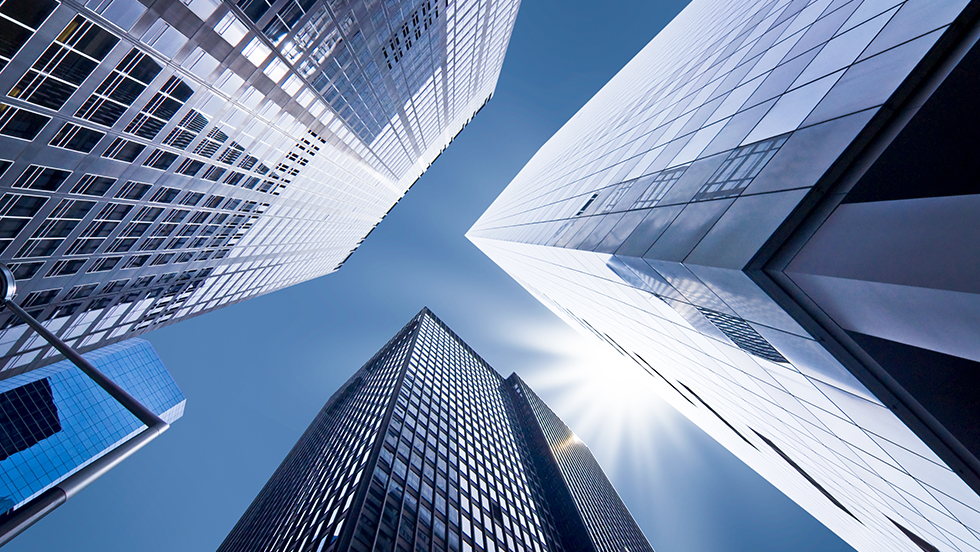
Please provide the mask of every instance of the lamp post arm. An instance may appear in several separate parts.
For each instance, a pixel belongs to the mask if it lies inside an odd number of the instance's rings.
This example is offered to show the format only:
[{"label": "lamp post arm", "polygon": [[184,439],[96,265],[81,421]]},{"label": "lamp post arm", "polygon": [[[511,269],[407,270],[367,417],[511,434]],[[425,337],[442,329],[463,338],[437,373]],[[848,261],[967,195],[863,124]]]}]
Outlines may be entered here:
[{"label": "lamp post arm", "polygon": [[12,299],[16,291],[16,281],[10,270],[0,263],[0,309],[6,307],[29,326],[146,426],[143,430],[126,441],[90,463],[11,513],[9,517],[0,523],[0,546],[4,545],[156,437],[170,427],[167,423],[110,379],[18,305]]},{"label": "lamp post arm", "polygon": [[13,301],[7,301],[5,306],[15,314],[96,383],[149,428],[165,422],[105,375],[98,370],[78,353],[50,331]]}]

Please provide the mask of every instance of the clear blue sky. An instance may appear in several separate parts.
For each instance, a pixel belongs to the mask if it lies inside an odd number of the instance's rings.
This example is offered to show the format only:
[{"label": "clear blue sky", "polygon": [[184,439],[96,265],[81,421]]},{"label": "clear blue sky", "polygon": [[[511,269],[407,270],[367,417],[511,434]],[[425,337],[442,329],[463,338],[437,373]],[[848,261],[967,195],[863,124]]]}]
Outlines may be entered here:
[{"label": "clear blue sky", "polygon": [[600,408],[615,390],[593,374],[610,374],[607,364],[577,357],[590,344],[543,307],[466,240],[463,235],[542,144],[668,22],[686,2],[527,0],[522,7],[494,98],[404,198],[339,272],[147,334],[187,397],[186,415],[168,432],[8,545],[7,552],[214,551],[328,397],[422,307],[427,305],[503,375],[517,371],[592,448],[657,552],[788,551],[850,551],[846,544],[654,395],[617,401],[630,407],[628,438],[617,439]]}]

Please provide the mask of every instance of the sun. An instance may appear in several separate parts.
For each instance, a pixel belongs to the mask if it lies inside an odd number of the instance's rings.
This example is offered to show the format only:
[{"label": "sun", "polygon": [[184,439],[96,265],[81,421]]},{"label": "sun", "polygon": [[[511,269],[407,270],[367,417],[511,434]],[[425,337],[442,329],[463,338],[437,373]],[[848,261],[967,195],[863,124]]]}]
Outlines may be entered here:
[{"label": "sun", "polygon": [[678,440],[680,427],[677,422],[680,414],[660,398],[649,374],[590,334],[581,333],[556,320],[554,324],[542,324],[525,327],[511,335],[511,340],[516,340],[522,348],[531,350],[537,360],[532,367],[519,374],[582,441],[588,445],[609,476],[628,465],[650,467],[656,462],[656,443],[664,439]]}]

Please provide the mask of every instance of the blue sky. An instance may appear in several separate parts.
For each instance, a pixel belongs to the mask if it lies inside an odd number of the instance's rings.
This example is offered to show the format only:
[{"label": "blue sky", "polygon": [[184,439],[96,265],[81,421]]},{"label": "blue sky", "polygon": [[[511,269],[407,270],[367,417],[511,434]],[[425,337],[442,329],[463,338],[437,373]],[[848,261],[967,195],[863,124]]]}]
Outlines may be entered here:
[{"label": "blue sky", "polygon": [[[681,9],[685,2],[527,0],[522,7],[494,98],[397,206],[339,272],[147,334],[187,397],[186,415],[168,432],[7,546],[10,552],[138,550],[144,552],[215,550],[327,398],[423,306],[428,306],[504,376],[517,371],[592,449],[657,551],[847,551],[851,548],[658,398],[649,394],[618,395],[617,384],[632,378],[589,342],[550,313],[466,240],[463,235],[538,148]],[[625,429],[610,428],[609,419],[622,419]],[[613,403],[621,406],[615,413],[603,409]]]}]

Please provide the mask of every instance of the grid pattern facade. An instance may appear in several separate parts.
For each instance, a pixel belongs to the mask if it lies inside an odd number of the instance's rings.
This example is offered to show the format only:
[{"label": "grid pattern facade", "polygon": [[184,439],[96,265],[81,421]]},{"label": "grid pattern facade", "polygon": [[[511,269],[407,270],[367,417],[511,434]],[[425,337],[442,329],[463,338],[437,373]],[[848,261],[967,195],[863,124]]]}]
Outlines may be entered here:
[{"label": "grid pattern facade", "polygon": [[327,403],[220,547],[220,551],[283,550],[330,550],[349,521],[358,515],[352,505],[362,480],[366,481],[371,472],[369,459],[393,399],[393,394],[410,351],[417,320],[413,320],[347,382]]},{"label": "grid pattern facade", "polygon": [[[0,386],[0,443],[4,455],[0,463],[0,504],[5,512],[20,506],[121,444],[143,429],[144,425],[66,359],[27,374],[3,380]],[[170,423],[183,416],[184,397],[150,344],[140,339],[131,339],[85,355],[86,359],[148,408]],[[14,439],[12,433],[20,434]]]},{"label": "grid pattern facade", "polygon": [[501,377],[432,315],[424,314],[368,491],[350,549],[366,551],[375,550],[529,551],[554,550],[549,514],[540,507],[534,474],[524,465],[521,439],[508,417]]},{"label": "grid pattern facade", "polygon": [[[554,515],[531,457],[524,431],[514,413],[510,385],[426,308],[367,365],[384,363],[387,383],[371,388],[354,383],[363,377],[364,367],[324,407],[339,413],[335,419],[319,415],[219,549],[223,552],[263,550],[360,551],[483,551],[542,552],[563,550]],[[343,479],[348,495],[327,499],[322,489],[336,488]],[[348,465],[353,457],[358,465],[357,472],[328,468],[328,463]],[[373,408],[371,415],[359,420],[353,413]],[[333,449],[316,443],[338,443]]]},{"label": "grid pattern facade", "polygon": [[[34,315],[74,347],[89,350],[199,313],[335,271],[492,95],[519,4],[519,0],[227,0],[96,0],[76,2],[5,0],[0,7],[0,57],[0,239],[0,259],[15,271],[22,300]],[[53,361],[54,350],[31,339],[23,326],[6,317],[0,321],[0,360],[5,378]]]},{"label": "grid pattern facade", "polygon": [[921,551],[920,542],[944,551],[980,550],[980,496],[952,468],[834,356],[747,273],[775,234],[811,205],[894,113],[892,107],[904,99],[970,22],[967,2],[795,0],[721,2],[696,0],[653,40],[536,154],[467,234],[475,244],[560,317],[594,335],[647,371],[674,406],[860,551]]},{"label": "grid pattern facade", "polygon": [[515,373],[506,380],[516,396],[515,400],[524,402],[530,410],[535,422],[526,426],[529,431],[540,431],[548,445],[548,455],[552,458],[569,490],[594,546],[595,550],[603,552],[641,551],[654,552],[651,546],[588,448],[560,419]]}]

